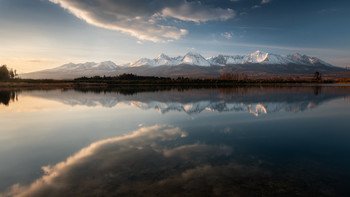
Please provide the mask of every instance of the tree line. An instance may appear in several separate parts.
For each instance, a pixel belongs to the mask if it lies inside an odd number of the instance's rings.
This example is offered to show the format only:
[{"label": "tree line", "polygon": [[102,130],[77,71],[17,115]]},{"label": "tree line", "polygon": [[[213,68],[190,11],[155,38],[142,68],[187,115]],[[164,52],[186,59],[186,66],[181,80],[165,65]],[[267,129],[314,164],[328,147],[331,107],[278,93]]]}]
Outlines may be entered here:
[{"label": "tree line", "polygon": [[76,81],[92,81],[101,80],[105,81],[116,80],[171,80],[171,78],[165,77],[147,76],[140,76],[129,73],[125,73],[117,76],[106,76],[100,77],[102,76],[86,77],[82,77],[74,79]]},{"label": "tree line", "polygon": [[6,65],[2,65],[0,68],[0,80],[7,80],[14,79],[17,75],[16,70],[11,69],[7,68],[7,66]]}]

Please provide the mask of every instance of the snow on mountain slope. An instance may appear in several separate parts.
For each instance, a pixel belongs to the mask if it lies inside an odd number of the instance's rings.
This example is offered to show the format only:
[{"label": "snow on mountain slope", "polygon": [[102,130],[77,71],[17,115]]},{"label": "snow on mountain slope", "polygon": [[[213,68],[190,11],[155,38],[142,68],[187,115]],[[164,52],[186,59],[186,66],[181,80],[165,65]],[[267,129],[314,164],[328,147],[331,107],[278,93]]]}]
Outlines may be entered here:
[{"label": "snow on mountain slope", "polygon": [[131,67],[149,66],[153,67],[165,65],[171,66],[185,64],[201,66],[210,66],[211,64],[201,55],[198,53],[190,52],[185,55],[186,56],[170,57],[168,56],[162,53],[162,54],[155,58],[154,59],[142,58],[132,63],[130,66]]},{"label": "snow on mountain slope", "polygon": [[155,58],[154,59],[142,58],[132,63],[131,63],[130,67],[148,66],[154,67],[164,65],[177,65],[181,64],[181,60],[182,58],[181,56],[175,57],[170,57],[162,53],[162,54]]},{"label": "snow on mountain slope", "polygon": [[310,57],[306,55],[302,55],[298,53],[294,53],[296,54],[292,54],[285,56],[289,59],[296,63],[306,65],[324,64],[323,65],[334,67],[332,65],[327,63],[323,61],[318,58],[314,57]]},{"label": "snow on mountain slope", "polygon": [[[340,68],[331,65],[317,58],[299,54],[298,53],[284,56],[260,51],[255,52],[247,55],[218,55],[205,59],[200,53],[190,52],[183,56],[174,57],[170,57],[162,53],[154,59],[142,58],[132,63],[119,66],[112,62],[108,61],[97,63],[93,62],[79,63],[80,64],[69,63],[53,69],[49,69],[30,73],[21,74],[20,77],[38,79],[46,78],[63,79],[71,79],[84,76],[90,77],[93,76],[113,76],[125,73],[131,73],[139,75],[151,75],[172,77],[187,76],[203,78],[208,77],[218,77],[226,68],[215,67],[218,66],[228,66],[231,70],[234,66],[235,72],[248,72],[278,74],[307,74],[314,73],[316,70],[322,72],[340,72],[345,71]],[[166,67],[158,67],[160,66],[168,66]]]},{"label": "snow on mountain slope", "polygon": [[208,61],[201,55],[198,53],[190,52],[186,54],[183,58],[181,63],[184,64],[196,65],[203,66],[209,66],[211,65],[209,61]]},{"label": "snow on mountain slope", "polygon": [[267,60],[268,60],[269,54],[264,52],[258,51],[255,52],[250,54],[248,60],[248,62],[253,63],[262,63]]},{"label": "snow on mountain slope", "polygon": [[239,56],[239,55],[234,56],[220,55],[214,56],[207,59],[212,65],[219,65],[224,66],[230,64],[247,64],[251,63],[258,64],[280,64],[284,65],[292,63],[296,63],[294,61],[286,57],[279,55],[260,51],[256,51],[256,52],[246,55]]},{"label": "snow on mountain slope", "polygon": [[[208,59],[204,58],[201,54],[193,52],[189,52],[183,56],[174,57],[170,57],[162,53],[157,57],[153,59],[142,58],[132,63],[128,64],[122,67],[132,67],[149,66],[154,67],[166,65],[169,66],[176,66],[184,64],[200,66],[206,66],[217,65],[222,66],[238,64],[281,64],[279,65],[295,64],[311,66],[316,65],[323,65],[333,67],[332,65],[323,61],[318,58],[314,57],[310,57],[306,55],[302,55],[297,53],[289,55],[284,56],[260,51],[257,51],[248,55],[236,55],[232,56],[228,55],[219,55],[207,58]],[[46,71],[74,71],[97,70],[114,70],[120,67],[111,61],[105,61],[98,63],[92,62],[80,63],[76,64],[72,63],[69,63],[53,69],[45,70]]]},{"label": "snow on mountain slope", "polygon": [[237,55],[235,56],[223,55],[219,54],[221,55],[214,56],[207,58],[207,61],[210,62],[211,65],[217,65],[224,66],[230,64],[243,64],[247,62],[248,58],[248,56],[241,56]]},{"label": "snow on mountain slope", "polygon": [[152,67],[156,66],[155,62],[153,62],[155,61],[147,58],[142,58],[138,60],[132,63],[131,63],[130,67],[137,67],[149,65],[147,66],[154,66]]},{"label": "snow on mountain slope", "polygon": [[182,57],[180,56],[177,57],[173,57],[173,58],[166,55],[162,53],[162,54],[157,57],[158,58],[153,59],[154,63],[159,66],[162,65],[177,65],[181,64],[181,61]]},{"label": "snow on mountain slope", "polygon": [[53,69],[48,70],[50,71],[76,71],[95,70],[112,70],[118,68],[118,67],[114,62],[110,61],[105,61],[103,62],[98,63],[92,62],[80,63],[76,64],[72,63],[69,63]]},{"label": "snow on mountain slope", "polygon": [[115,69],[119,67],[113,62],[111,61],[103,61],[105,62],[101,62],[96,65],[95,64],[92,68],[104,69],[108,70],[109,69]]},{"label": "snow on mountain slope", "polygon": [[286,64],[293,63],[293,61],[287,58],[280,55],[269,53],[258,51],[255,52],[250,54],[249,59],[248,57],[248,62],[253,63],[270,64]]},{"label": "snow on mountain slope", "polygon": [[154,67],[166,65],[169,66],[176,66],[184,64],[200,66],[206,66],[217,65],[222,66],[238,64],[264,64],[266,65],[271,64],[282,65],[295,64],[313,66],[311,65],[321,64],[327,66],[333,66],[319,59],[314,57],[310,57],[306,55],[301,55],[297,53],[292,55],[288,55],[284,56],[276,54],[264,52],[259,50],[247,55],[232,55],[234,56],[226,55],[219,55],[207,58],[204,58],[201,54],[193,52],[189,52],[183,56],[174,57],[170,57],[164,54],[163,53],[154,59],[142,58],[132,63],[131,63],[129,67],[133,67],[148,66]]}]

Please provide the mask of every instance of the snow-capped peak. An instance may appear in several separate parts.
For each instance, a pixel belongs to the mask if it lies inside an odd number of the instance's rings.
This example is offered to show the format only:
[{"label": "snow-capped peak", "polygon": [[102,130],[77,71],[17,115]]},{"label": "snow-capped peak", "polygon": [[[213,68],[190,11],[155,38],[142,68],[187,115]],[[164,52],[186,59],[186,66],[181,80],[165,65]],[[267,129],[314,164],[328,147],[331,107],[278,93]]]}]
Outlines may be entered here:
[{"label": "snow-capped peak", "polygon": [[297,64],[307,65],[311,66],[317,64],[322,64],[328,66],[333,66],[317,58],[299,54],[299,53],[283,56],[258,50],[248,55],[221,55],[221,54],[207,58],[204,58],[201,54],[191,51],[183,56],[174,57],[170,57],[162,53],[157,57],[153,59],[143,58],[136,61],[131,64],[130,63],[130,67],[149,66],[153,67],[166,65],[171,66],[176,66],[185,64],[189,65],[204,66],[218,65],[221,66],[239,64],[274,64],[278,65]]},{"label": "snow-capped peak", "polygon": [[131,63],[130,67],[137,67],[149,65],[150,66],[155,66],[155,64],[153,60],[146,58],[142,58],[138,60],[132,63]]},{"label": "snow-capped peak", "polygon": [[197,53],[190,51],[192,52],[188,52],[182,59],[182,64],[198,65],[203,66],[209,66],[211,65],[210,62],[205,59],[201,54]]},{"label": "snow-capped peak", "polygon": [[72,63],[65,64],[59,67],[52,69],[54,71],[68,70],[69,71],[77,71],[81,70],[82,71],[94,69],[95,70],[112,70],[118,68],[118,67],[114,62],[110,61],[105,61],[103,62],[98,63],[94,62],[90,62],[80,63],[76,64]]},{"label": "snow-capped peak", "polygon": [[202,66],[210,66],[210,64],[203,56],[198,53],[192,52],[190,52],[185,55],[186,56],[170,57],[162,53],[154,59],[142,58],[136,61],[130,65],[130,67],[149,66],[153,66],[151,67],[166,65],[171,66],[185,64],[195,65]]},{"label": "snow-capped peak", "polygon": [[261,51],[257,51],[247,55],[237,55],[233,56],[223,55],[219,55],[206,59],[213,65],[220,65],[222,66],[234,64],[285,64],[283,65],[288,64],[293,62],[287,58],[280,55],[265,52]]},{"label": "snow-capped peak", "polygon": [[181,63],[181,58],[182,58],[181,56],[177,57],[170,57],[166,55],[163,53],[161,54],[157,57],[153,59],[155,66],[166,65],[177,65]]},{"label": "snow-capped peak", "polygon": [[163,53],[161,53],[158,57],[154,58],[159,60],[162,59],[169,59],[171,58]]},{"label": "snow-capped peak", "polygon": [[268,58],[269,54],[269,53],[264,52],[257,50],[259,51],[254,52],[250,54],[248,62],[255,63],[259,63],[263,62]]},{"label": "snow-capped peak", "polygon": [[93,67],[95,68],[108,70],[109,69],[115,69],[119,67],[113,62],[111,61],[103,61],[105,62],[101,62],[97,64],[94,66]]}]

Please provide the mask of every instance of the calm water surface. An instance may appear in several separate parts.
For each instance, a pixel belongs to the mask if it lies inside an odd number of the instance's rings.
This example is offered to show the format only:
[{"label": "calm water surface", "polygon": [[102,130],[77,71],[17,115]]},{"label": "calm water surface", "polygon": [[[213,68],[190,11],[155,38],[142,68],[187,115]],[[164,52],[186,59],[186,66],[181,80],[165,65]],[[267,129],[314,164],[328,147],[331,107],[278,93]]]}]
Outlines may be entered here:
[{"label": "calm water surface", "polygon": [[172,196],[350,196],[350,104],[350,87],[243,87],[219,89],[204,89],[151,91],[131,89],[120,89],[106,91],[56,90],[0,90],[0,196]]}]

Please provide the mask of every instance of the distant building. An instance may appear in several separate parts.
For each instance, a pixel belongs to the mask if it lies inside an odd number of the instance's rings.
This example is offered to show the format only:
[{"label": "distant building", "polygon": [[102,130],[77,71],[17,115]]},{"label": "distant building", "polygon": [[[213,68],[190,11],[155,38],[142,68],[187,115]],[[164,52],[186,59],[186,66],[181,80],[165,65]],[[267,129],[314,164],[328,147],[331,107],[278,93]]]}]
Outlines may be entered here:
[{"label": "distant building", "polygon": [[350,71],[350,66],[345,66],[345,69],[349,69]]}]

